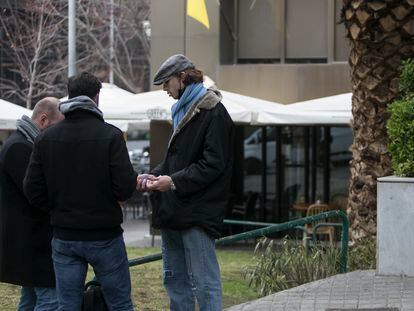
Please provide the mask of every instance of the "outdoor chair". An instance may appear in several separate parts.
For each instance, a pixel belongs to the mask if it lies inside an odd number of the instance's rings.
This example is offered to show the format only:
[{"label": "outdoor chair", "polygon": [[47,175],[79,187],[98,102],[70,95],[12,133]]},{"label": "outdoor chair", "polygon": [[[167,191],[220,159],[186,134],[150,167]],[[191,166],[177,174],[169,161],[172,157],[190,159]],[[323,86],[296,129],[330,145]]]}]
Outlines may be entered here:
[{"label": "outdoor chair", "polygon": [[348,202],[348,196],[343,194],[337,194],[333,196],[332,197],[329,204],[331,208],[331,209],[340,210],[341,210],[346,213],[347,206]]},{"label": "outdoor chair", "polygon": [[248,220],[255,220],[256,212],[256,205],[259,197],[259,193],[257,192],[253,192],[249,191],[246,196],[246,198],[243,204],[241,205],[233,205],[231,213],[231,218],[233,219]]},{"label": "outdoor chair", "polygon": [[295,215],[296,212],[292,207],[298,196],[301,186],[300,184],[294,184],[290,186],[289,186],[283,191],[282,196],[282,208],[284,216],[284,219],[288,218],[289,220],[292,219],[298,218],[296,214]]},{"label": "outdoor chair", "polygon": [[[316,225],[319,224],[327,223],[327,221],[318,221],[311,224],[305,224],[303,230],[303,240],[304,246],[307,246],[308,242],[313,236],[314,230]],[[319,214],[331,210],[330,206],[326,204],[315,203],[309,206],[306,213],[306,217]],[[328,235],[330,245],[332,246],[334,241],[334,232],[335,234],[334,226],[321,226],[317,228],[315,233],[318,235]]]},{"label": "outdoor chair", "polygon": [[[259,197],[259,193],[250,191],[246,195],[243,204],[234,204],[234,197],[230,206],[228,206],[228,210],[227,215],[228,219],[234,220],[249,221],[255,220],[256,212],[256,207]],[[231,235],[236,233],[244,232],[250,229],[249,227],[237,225],[229,225],[229,234]],[[234,230],[234,226],[238,227]]]}]

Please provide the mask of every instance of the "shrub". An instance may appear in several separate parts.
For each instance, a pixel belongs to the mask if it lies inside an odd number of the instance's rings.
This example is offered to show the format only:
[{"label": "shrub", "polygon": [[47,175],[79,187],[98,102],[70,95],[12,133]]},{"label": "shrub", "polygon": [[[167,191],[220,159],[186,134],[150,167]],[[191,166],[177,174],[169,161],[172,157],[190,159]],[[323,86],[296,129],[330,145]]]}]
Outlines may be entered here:
[{"label": "shrub", "polygon": [[392,160],[392,165],[395,175],[405,177],[414,177],[414,97],[408,97],[394,102],[390,105],[389,109],[391,113],[390,119],[388,121],[387,128],[389,139],[389,149]]},{"label": "shrub", "polygon": [[247,271],[246,275],[249,280],[249,285],[254,288],[263,296],[300,285],[309,282],[327,277],[336,274],[339,269],[339,254],[338,250],[330,247],[325,249],[320,245],[313,246],[309,249],[307,249],[295,240],[291,240],[286,237],[282,240],[281,246],[277,247],[274,240],[263,239],[256,245],[255,254],[255,264],[253,268]]},{"label": "shrub", "polygon": [[413,93],[414,91],[414,61],[413,59],[410,59],[403,61],[400,69],[401,71],[400,77],[399,88],[403,95],[408,95]]},{"label": "shrub", "polygon": [[395,175],[403,177],[414,177],[414,60],[407,60],[402,63],[400,82],[400,89],[403,94],[403,98],[395,101],[388,108],[391,114],[387,124],[387,130],[389,138],[389,149],[392,160],[392,165]]},{"label": "shrub", "polygon": [[[249,280],[249,286],[255,288],[262,297],[280,291],[337,274],[339,271],[339,266],[340,254],[339,249],[332,247],[323,247],[323,244],[318,243],[307,249],[299,242],[286,237],[282,240],[281,245],[277,245],[275,240],[263,239],[256,245],[255,252],[254,262],[253,266],[245,268],[245,275]],[[354,245],[349,248],[348,263],[348,271],[374,269],[376,262],[375,258],[376,254],[376,240],[372,238],[365,238],[357,241]]]},{"label": "shrub", "polygon": [[376,239],[371,237],[368,237],[357,240],[356,243],[349,248],[348,265],[348,271],[362,270],[375,269],[376,267]]}]

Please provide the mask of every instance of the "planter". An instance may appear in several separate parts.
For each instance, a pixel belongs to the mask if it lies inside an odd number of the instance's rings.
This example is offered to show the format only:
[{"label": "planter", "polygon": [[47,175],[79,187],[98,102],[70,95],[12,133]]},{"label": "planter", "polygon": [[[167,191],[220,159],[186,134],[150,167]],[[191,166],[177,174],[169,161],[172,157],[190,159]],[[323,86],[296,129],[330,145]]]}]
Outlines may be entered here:
[{"label": "planter", "polygon": [[377,189],[377,274],[382,275],[397,275],[414,276],[414,266],[413,262],[414,258],[414,178],[407,178],[392,176],[378,178]]}]

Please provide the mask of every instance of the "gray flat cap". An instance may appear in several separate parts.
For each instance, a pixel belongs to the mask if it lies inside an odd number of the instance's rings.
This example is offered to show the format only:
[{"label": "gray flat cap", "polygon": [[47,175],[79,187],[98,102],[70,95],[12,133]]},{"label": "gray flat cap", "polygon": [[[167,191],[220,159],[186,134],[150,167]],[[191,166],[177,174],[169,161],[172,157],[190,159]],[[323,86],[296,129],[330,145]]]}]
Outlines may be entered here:
[{"label": "gray flat cap", "polygon": [[185,56],[181,54],[177,54],[168,58],[160,67],[154,77],[153,81],[154,85],[159,85],[163,83],[167,80],[173,75],[181,71],[189,69],[194,69],[195,67],[193,63]]}]

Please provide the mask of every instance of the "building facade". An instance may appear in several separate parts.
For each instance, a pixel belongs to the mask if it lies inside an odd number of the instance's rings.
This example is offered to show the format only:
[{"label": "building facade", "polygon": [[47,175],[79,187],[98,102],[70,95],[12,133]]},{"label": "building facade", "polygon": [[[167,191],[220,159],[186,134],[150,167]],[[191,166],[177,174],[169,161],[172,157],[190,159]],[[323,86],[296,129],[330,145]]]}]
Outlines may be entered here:
[{"label": "building facade", "polygon": [[223,1],[211,0],[204,0],[209,20],[209,29],[195,19],[186,15],[186,0],[153,0],[151,4],[151,69],[152,75],[162,61],[173,53],[183,53],[191,59],[223,89],[286,104],[350,91],[349,68],[347,63],[348,51],[344,28],[340,21],[341,0],[227,0]]},{"label": "building facade", "polygon": [[[199,9],[205,10],[208,16],[208,24],[203,20],[187,16],[187,0],[153,0],[151,6],[151,68],[152,76],[164,59],[175,53],[183,53],[216,82],[221,89],[285,104],[349,92],[350,88],[349,67],[347,61],[349,50],[346,42],[344,26],[340,22],[341,0],[212,0],[198,1]],[[266,126],[260,127],[237,125],[236,130],[236,162],[233,181],[234,203],[245,205],[247,218],[265,221],[284,221],[301,213],[294,210],[295,203],[309,204],[317,201],[326,202],[337,208],[345,208],[348,192],[350,172],[349,163],[351,156],[349,149],[352,142],[352,130],[348,127],[316,126]],[[156,148],[151,148],[151,155],[157,156]],[[233,218],[230,210],[226,217]]]}]

